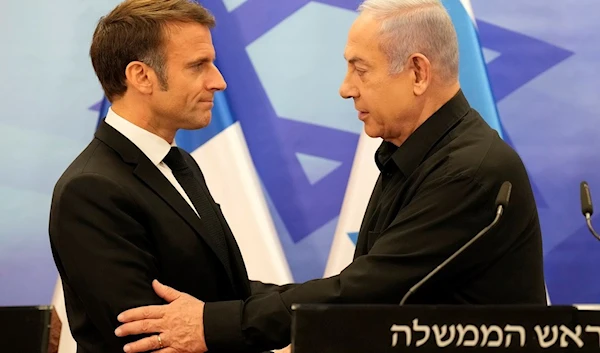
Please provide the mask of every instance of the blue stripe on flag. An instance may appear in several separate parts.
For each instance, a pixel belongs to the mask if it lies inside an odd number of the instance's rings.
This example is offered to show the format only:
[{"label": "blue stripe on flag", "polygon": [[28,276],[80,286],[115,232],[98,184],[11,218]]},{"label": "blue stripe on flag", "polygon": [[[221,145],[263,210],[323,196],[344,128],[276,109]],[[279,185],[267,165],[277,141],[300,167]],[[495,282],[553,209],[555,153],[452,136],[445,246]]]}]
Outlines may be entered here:
[{"label": "blue stripe on flag", "polygon": [[460,0],[444,0],[443,3],[451,17],[458,36],[460,65],[459,69],[460,75],[460,83],[463,91],[470,103],[482,116],[489,125],[497,131],[501,137],[503,136],[498,113],[489,81],[485,62],[479,41],[477,30],[473,20],[465,9]]}]

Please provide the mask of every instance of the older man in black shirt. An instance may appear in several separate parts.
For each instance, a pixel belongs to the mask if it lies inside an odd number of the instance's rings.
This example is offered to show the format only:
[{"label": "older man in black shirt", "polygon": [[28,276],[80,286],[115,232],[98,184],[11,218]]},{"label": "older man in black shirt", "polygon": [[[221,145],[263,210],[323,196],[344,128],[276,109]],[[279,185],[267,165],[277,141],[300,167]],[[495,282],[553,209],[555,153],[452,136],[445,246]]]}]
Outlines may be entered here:
[{"label": "older man in black shirt", "polygon": [[[410,288],[493,221],[496,212],[494,202],[502,182],[511,181],[513,188],[510,204],[497,225],[413,294],[406,304],[545,304],[541,235],[536,206],[526,171],[519,157],[469,105],[459,86],[457,38],[449,16],[438,0],[401,1],[367,0],[362,6],[362,12],[351,28],[345,53],[349,69],[340,90],[342,97],[353,99],[367,134],[384,140],[375,157],[380,174],[361,226],[354,261],[337,276],[282,287],[254,284],[257,294],[244,301],[204,303],[172,289],[158,285],[157,292],[172,303],[165,307],[134,309],[123,314],[122,334],[138,333],[141,328],[161,330],[166,345],[178,345],[169,341],[169,336],[196,327],[201,346],[212,351],[255,351],[282,347],[290,342],[291,306],[295,303],[399,303]],[[133,346],[136,352],[156,348],[141,341]],[[165,317],[179,317],[194,324],[180,324]]]}]

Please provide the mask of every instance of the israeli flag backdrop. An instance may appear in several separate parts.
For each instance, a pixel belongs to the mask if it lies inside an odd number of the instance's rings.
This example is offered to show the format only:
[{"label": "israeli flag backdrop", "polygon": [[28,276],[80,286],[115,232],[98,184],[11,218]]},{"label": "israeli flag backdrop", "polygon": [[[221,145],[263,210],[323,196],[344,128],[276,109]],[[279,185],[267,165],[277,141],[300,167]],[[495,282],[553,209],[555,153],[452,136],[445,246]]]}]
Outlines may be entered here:
[{"label": "israeli flag backdrop", "polygon": [[356,15],[357,1],[269,1],[263,0],[235,1],[208,0],[201,2],[213,12],[218,22],[213,34],[217,55],[217,65],[222,71],[229,86],[225,92],[231,113],[240,124],[253,162],[261,182],[261,187],[294,280],[302,281],[322,276],[337,222],[361,128],[361,122],[356,119],[352,103],[341,99],[336,92],[346,70],[342,55],[348,30]]},{"label": "israeli flag backdrop", "polygon": [[[175,142],[192,153],[206,174],[210,188],[234,230],[252,278],[275,282],[302,281],[336,273],[351,261],[356,234],[377,173],[371,158],[380,141],[365,137],[351,102],[340,99],[337,92],[346,68],[342,56],[348,30],[355,17],[360,0],[200,0],[218,19],[213,35],[217,51],[217,62],[230,86],[218,96],[210,127],[197,131],[180,131]],[[471,103],[522,157],[532,179],[544,237],[545,268],[549,294],[554,304],[598,303],[600,287],[595,270],[600,264],[600,245],[588,232],[579,209],[578,182],[588,180],[593,195],[600,194],[600,167],[597,83],[600,79],[600,48],[598,43],[600,2],[592,0],[471,0],[473,10],[466,1],[442,0],[451,15],[460,38],[461,84]],[[0,123],[4,138],[0,140],[0,161],[5,167],[0,176],[0,229],[0,306],[56,303],[64,324],[60,352],[74,352],[62,303],[62,290],[51,257],[47,235],[47,216],[53,186],[62,171],[89,141],[100,117],[108,108],[86,53],[97,20],[121,0],[37,2],[14,2],[0,11],[0,46],[5,49],[0,59],[0,79],[4,84],[0,89]]]},{"label": "israeli flag backdrop", "polygon": [[[342,56],[348,29],[355,18],[360,0],[295,0],[276,2],[266,0],[238,1],[207,0],[202,2],[218,18],[213,38],[217,52],[217,63],[228,83],[228,90],[218,94],[211,126],[198,131],[181,131],[177,136],[177,144],[191,152],[206,173],[209,187],[223,206],[224,211],[236,234],[251,273],[255,278],[277,282],[301,281],[339,273],[351,260],[358,229],[378,172],[373,162],[373,153],[381,141],[365,136],[350,102],[342,100],[337,93],[346,68]],[[507,60],[496,44],[506,35],[518,45],[532,44],[509,31],[503,31],[486,22],[476,22],[471,4],[468,0],[442,0],[456,27],[459,40],[461,86],[471,104],[509,144],[513,144],[500,120],[496,104],[524,83],[568,57],[569,51],[540,46],[552,54],[532,72],[522,72],[518,84],[506,65],[499,77],[498,64],[517,66],[516,62]],[[237,210],[233,188],[243,185],[239,192],[247,195],[247,204]],[[480,44],[481,30],[494,35],[488,48]],[[546,202],[533,177],[534,191],[542,208]],[[246,218],[235,211],[252,207],[256,215]],[[258,224],[254,227],[246,226],[249,219]],[[224,152],[230,144],[236,152]],[[497,83],[491,86],[488,77],[494,78]],[[285,269],[273,273],[272,268]],[[227,181],[221,175],[231,176]]]}]

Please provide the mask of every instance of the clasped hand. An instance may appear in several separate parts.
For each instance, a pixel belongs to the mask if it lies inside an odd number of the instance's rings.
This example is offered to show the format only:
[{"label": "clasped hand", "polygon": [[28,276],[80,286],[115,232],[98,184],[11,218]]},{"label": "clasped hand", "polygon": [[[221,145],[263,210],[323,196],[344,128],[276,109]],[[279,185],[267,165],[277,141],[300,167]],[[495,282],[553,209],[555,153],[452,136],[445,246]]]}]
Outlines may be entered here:
[{"label": "clasped hand", "polygon": [[191,296],[164,285],[155,280],[152,285],[156,293],[169,303],[164,305],[156,305],[140,307],[125,311],[118,316],[118,321],[124,323],[115,330],[115,334],[120,337],[139,334],[152,335],[124,346],[124,352],[131,353],[153,351],[164,353],[203,353],[207,351],[204,335],[203,316],[205,303]]}]

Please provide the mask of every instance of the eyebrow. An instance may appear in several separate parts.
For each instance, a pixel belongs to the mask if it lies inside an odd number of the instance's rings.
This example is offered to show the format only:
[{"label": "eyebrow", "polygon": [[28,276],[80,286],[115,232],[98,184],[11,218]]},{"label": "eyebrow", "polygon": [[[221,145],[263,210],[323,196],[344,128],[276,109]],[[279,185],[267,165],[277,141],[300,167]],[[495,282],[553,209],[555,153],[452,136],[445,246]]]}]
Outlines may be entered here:
[{"label": "eyebrow", "polygon": [[360,63],[366,65],[368,65],[368,63],[363,59],[359,57],[355,56],[351,57],[353,58],[348,59],[348,62],[351,64]]},{"label": "eyebrow", "polygon": [[187,67],[192,67],[200,64],[207,63],[212,61],[211,58],[207,57],[203,57],[196,59],[186,64]]}]

